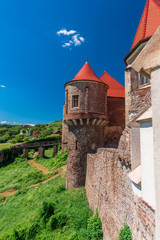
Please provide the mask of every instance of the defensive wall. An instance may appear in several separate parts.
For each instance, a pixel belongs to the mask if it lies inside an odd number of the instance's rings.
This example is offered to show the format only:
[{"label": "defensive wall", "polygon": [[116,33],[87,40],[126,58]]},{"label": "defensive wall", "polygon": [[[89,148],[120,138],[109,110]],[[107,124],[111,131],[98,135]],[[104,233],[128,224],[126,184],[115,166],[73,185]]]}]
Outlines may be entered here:
[{"label": "defensive wall", "polygon": [[86,182],[85,186],[86,190],[86,193],[90,207],[95,211],[97,209],[102,222],[103,233],[104,235],[103,240],[118,240],[118,235],[120,230],[125,222],[130,226],[132,232],[133,240],[150,240],[154,239],[155,221],[155,213],[153,209],[145,203],[142,199],[135,195],[132,189],[132,184],[130,179],[128,175],[131,171],[131,167],[130,152],[111,148],[101,148],[94,154],[87,154],[87,165]]}]

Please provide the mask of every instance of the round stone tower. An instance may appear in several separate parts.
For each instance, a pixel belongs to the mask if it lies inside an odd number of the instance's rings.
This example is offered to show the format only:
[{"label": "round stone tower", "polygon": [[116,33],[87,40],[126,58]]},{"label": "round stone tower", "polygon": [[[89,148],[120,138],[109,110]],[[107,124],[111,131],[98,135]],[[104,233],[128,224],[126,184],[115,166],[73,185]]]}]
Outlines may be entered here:
[{"label": "round stone tower", "polygon": [[64,143],[64,138],[67,144],[68,154],[67,170],[66,189],[73,188],[85,185],[86,173],[87,153],[94,153],[98,147],[103,147],[104,143],[103,129],[107,122],[107,93],[108,85],[101,81],[94,72],[87,62],[85,64],[76,76],[72,80],[65,84],[65,100],[63,116],[63,134],[62,143]]}]

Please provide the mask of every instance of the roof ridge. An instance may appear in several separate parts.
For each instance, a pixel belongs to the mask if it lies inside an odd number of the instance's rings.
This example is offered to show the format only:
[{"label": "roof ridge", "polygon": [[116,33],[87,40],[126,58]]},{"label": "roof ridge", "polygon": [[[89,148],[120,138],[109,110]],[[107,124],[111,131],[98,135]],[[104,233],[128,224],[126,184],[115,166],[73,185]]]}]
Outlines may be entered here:
[{"label": "roof ridge", "polygon": [[157,5],[160,9],[160,3],[156,2],[156,0],[151,0]]},{"label": "roof ridge", "polygon": [[143,35],[142,39],[146,38],[145,37],[147,24],[148,18],[148,13],[150,0],[147,0],[146,5],[145,17],[144,24]]}]

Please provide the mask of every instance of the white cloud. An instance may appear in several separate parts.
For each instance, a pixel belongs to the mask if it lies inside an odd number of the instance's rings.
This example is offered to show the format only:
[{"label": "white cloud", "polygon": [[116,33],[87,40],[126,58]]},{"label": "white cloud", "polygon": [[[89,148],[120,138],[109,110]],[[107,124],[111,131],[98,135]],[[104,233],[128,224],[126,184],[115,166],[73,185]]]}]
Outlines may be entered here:
[{"label": "white cloud", "polygon": [[57,35],[60,36],[61,34],[69,36],[70,35],[72,35],[77,32],[74,30],[67,31],[66,29],[62,29],[58,31],[57,30]]},{"label": "white cloud", "polygon": [[80,42],[84,42],[84,38],[83,37],[79,37],[79,39],[82,41]]},{"label": "white cloud", "polygon": [[4,124],[8,121],[1,121],[1,124]]},{"label": "white cloud", "polygon": [[74,44],[74,46],[78,46],[81,45],[81,41],[79,37],[78,38],[79,34],[77,34],[72,37]]},{"label": "white cloud", "polygon": [[1,88],[5,88],[7,86],[1,85],[0,86]]},{"label": "white cloud", "polygon": [[[66,36],[64,36],[64,39],[67,35],[67,41],[64,40],[64,43],[62,45],[63,48],[66,48],[67,47],[71,49],[71,47],[79,46],[85,41],[84,37],[80,36],[79,32],[78,34],[77,31],[73,30],[69,30],[68,32],[65,28],[63,29],[62,29],[58,31],[57,30],[57,35],[60,36],[61,34]],[[68,38],[70,38],[69,40],[68,42]]]},{"label": "white cloud", "polygon": [[62,47],[70,47],[73,43],[74,42],[70,40],[70,41],[63,44]]}]

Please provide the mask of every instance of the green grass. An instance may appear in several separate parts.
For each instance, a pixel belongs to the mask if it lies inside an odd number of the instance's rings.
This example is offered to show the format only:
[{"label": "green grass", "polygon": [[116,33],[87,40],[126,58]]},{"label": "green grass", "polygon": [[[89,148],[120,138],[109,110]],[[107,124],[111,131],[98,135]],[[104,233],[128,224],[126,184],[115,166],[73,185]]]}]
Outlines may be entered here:
[{"label": "green grass", "polygon": [[9,147],[14,144],[9,143],[2,143],[4,144],[0,144],[0,150],[6,149],[7,148],[11,148]]},{"label": "green grass", "polygon": [[[30,188],[8,197],[6,204],[0,203],[0,240],[28,239],[55,240],[86,240],[90,239],[87,234],[87,223],[89,218],[93,215],[91,210],[89,208],[85,194],[84,188],[80,188],[77,190],[65,190],[65,177],[58,177],[44,184],[41,184],[36,187]],[[98,238],[100,240],[103,238]]]},{"label": "green grass", "polygon": [[[92,211],[89,208],[85,193],[85,189],[84,188],[65,190],[66,177],[59,176],[47,182],[27,189],[26,186],[42,181],[46,177],[39,171],[28,164],[26,160],[21,157],[17,157],[14,162],[6,163],[0,165],[0,193],[8,189],[18,189],[18,192],[8,197],[5,205],[1,202],[5,199],[0,197],[0,240],[77,240],[102,240],[102,232],[100,219],[93,215]],[[55,167],[66,163],[67,156],[67,152],[63,152],[59,151],[57,156],[54,159],[51,157],[52,151],[48,150],[46,153],[46,158],[37,160],[43,162],[49,159],[47,165],[51,167]]]},{"label": "green grass", "polygon": [[0,192],[3,192],[9,189],[22,189],[27,186],[33,184],[40,182],[48,178],[58,172],[56,170],[55,173],[54,173],[43,175],[43,173],[35,168],[35,167],[30,166],[27,162],[27,159],[23,159],[22,157],[17,157],[14,161],[9,164],[5,162],[0,164]]},{"label": "green grass", "polygon": [[17,145],[21,143],[12,144],[14,143],[0,143],[0,150],[7,149],[5,148],[10,148],[10,146]]},{"label": "green grass", "polygon": [[34,160],[46,167],[50,170],[53,170],[62,166],[66,164],[67,162],[67,151],[62,152],[61,150],[57,152],[59,153],[53,158],[53,149],[50,149],[45,151],[45,157],[43,158],[37,158]]}]

